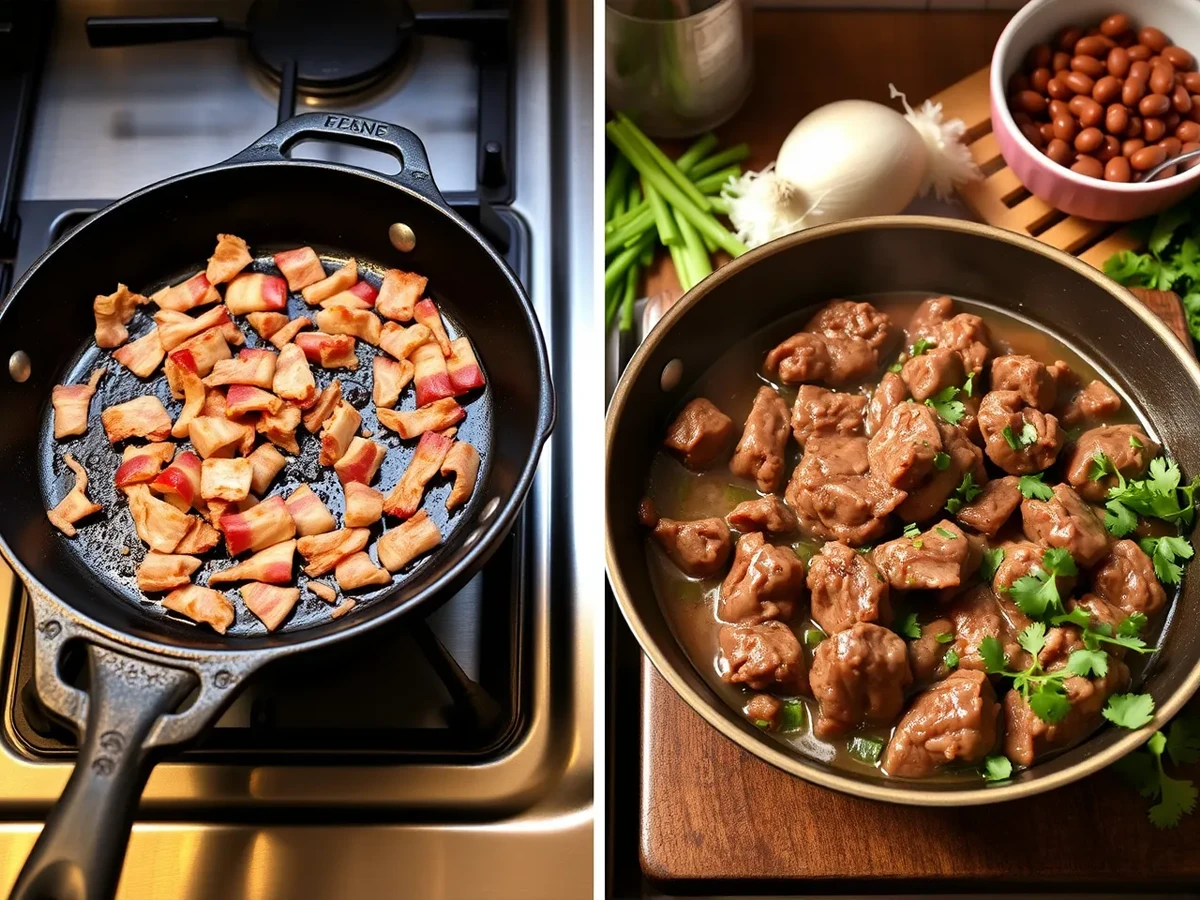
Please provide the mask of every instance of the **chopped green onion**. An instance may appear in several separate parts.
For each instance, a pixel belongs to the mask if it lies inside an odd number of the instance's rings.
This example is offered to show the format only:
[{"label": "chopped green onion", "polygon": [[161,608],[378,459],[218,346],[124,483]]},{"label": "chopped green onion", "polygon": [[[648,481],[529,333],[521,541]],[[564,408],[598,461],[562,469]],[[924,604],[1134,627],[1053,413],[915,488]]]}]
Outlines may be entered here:
[{"label": "chopped green onion", "polygon": [[789,700],[784,703],[781,711],[778,731],[785,733],[794,732],[804,728],[806,721],[806,708],[800,700]]},{"label": "chopped green onion", "polygon": [[715,148],[718,142],[717,136],[710,132],[701,137],[694,143],[680,156],[675,161],[676,167],[682,172],[686,174],[690,173],[694,166],[699,165]]},{"label": "chopped green onion", "polygon": [[861,737],[853,737],[849,743],[847,749],[850,756],[866,764],[873,765],[877,763],[882,753],[884,746],[884,741],[875,738]]},{"label": "chopped green onion", "polygon": [[735,179],[741,175],[741,166],[730,166],[713,173],[695,182],[696,187],[705,194],[718,193],[731,179]]},{"label": "chopped green onion", "polygon": [[610,220],[614,217],[618,197],[624,198],[627,185],[632,169],[628,159],[618,153],[610,169],[605,188],[605,212],[606,220]]},{"label": "chopped green onion", "polygon": [[[706,211],[710,208],[707,200],[693,183],[662,151],[654,142],[647,137],[630,118],[622,113],[617,113],[616,122],[636,147],[640,149],[677,188],[701,210]],[[633,165],[641,171],[634,153],[623,151]]]},{"label": "chopped green onion", "polygon": [[745,160],[750,154],[749,144],[743,143],[728,148],[707,158],[685,171],[693,181],[697,181],[714,172]]},{"label": "chopped green onion", "polygon": [[813,651],[827,636],[824,631],[818,628],[808,628],[803,633],[804,645]]},{"label": "chopped green onion", "polygon": [[665,246],[670,246],[682,241],[681,235],[669,210],[662,198],[653,185],[647,182],[644,186],[644,192],[649,206],[652,211],[660,242]]}]

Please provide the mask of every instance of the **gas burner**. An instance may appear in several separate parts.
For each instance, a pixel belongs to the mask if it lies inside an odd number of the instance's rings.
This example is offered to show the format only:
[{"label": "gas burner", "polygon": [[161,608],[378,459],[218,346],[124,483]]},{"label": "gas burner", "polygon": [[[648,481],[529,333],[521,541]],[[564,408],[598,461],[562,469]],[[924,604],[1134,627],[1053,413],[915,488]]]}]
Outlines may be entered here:
[{"label": "gas burner", "polygon": [[248,12],[245,25],[250,52],[255,62],[266,71],[274,83],[286,82],[290,67],[294,67],[294,89],[316,97],[340,97],[359,92],[378,83],[402,66],[409,52],[414,16],[406,3],[377,0],[358,0],[354,3],[340,3],[333,0],[255,0]]}]

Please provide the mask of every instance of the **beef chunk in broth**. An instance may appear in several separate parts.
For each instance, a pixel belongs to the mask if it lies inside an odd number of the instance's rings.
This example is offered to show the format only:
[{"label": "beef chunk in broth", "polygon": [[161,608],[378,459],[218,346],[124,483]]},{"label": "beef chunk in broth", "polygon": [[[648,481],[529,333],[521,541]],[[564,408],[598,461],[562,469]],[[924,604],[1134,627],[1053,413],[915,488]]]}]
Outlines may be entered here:
[{"label": "beef chunk in broth", "polygon": [[953,317],[942,325],[936,340],[936,347],[953,350],[960,355],[966,374],[979,376],[991,355],[990,336],[988,327],[980,317],[972,314],[962,313]]},{"label": "beef chunk in broth", "polygon": [[869,303],[835,300],[822,307],[805,326],[805,331],[817,333],[829,338],[847,338],[861,340],[877,353],[884,351],[891,341],[895,331],[890,318]]},{"label": "beef chunk in broth", "polygon": [[769,694],[757,693],[752,695],[744,708],[744,712],[747,718],[761,727],[772,729],[778,726],[778,719],[782,709],[782,702],[777,698]]},{"label": "beef chunk in broth", "polygon": [[919,340],[936,343],[942,327],[954,314],[956,306],[953,300],[948,295],[924,300],[911,317],[906,332],[907,343],[910,347]]},{"label": "beef chunk in broth", "polygon": [[1028,666],[1028,654],[1018,645],[1017,636],[1030,622],[1011,602],[1003,602],[987,585],[978,585],[963,592],[944,610],[943,615],[951,621],[954,640],[949,645],[959,657],[959,669],[986,669],[979,647],[985,637],[994,637],[999,641],[1010,667],[1023,669]]},{"label": "beef chunk in broth", "polygon": [[1022,475],[1043,471],[1054,463],[1063,444],[1064,436],[1055,417],[1027,405],[1016,391],[991,391],[984,397],[979,409],[978,420],[987,455],[995,464],[1009,474]]},{"label": "beef chunk in broth", "polygon": [[908,360],[902,367],[901,376],[913,398],[922,402],[949,387],[960,387],[964,382],[966,377],[961,356],[953,350],[936,347]]},{"label": "beef chunk in broth", "polygon": [[805,564],[788,548],[767,544],[760,532],[742,535],[737,542],[733,565],[720,590],[719,618],[726,622],[757,622],[767,619],[791,620],[796,604],[802,599],[805,577]]},{"label": "beef chunk in broth", "polygon": [[734,435],[733,421],[707,399],[700,397],[689,402],[669,426],[663,445],[679,458],[684,465],[692,471],[702,471],[718,461],[728,448]]},{"label": "beef chunk in broth", "polygon": [[1099,380],[1093,380],[1076,395],[1066,407],[1063,414],[1064,421],[1072,427],[1087,419],[1096,420],[1110,419],[1120,411],[1122,404],[1120,397],[1111,387]]},{"label": "beef chunk in broth", "polygon": [[813,695],[819,703],[819,715],[814,725],[814,733],[819,737],[830,737],[845,733],[860,725],[876,726],[890,724],[903,708],[905,688],[912,682],[905,643],[890,630],[871,623],[858,623],[818,644],[809,675]]},{"label": "beef chunk in broth", "polygon": [[792,409],[791,426],[797,442],[803,447],[811,435],[830,435],[853,436],[862,435],[864,428],[864,415],[867,403],[866,395],[832,391],[813,385],[802,385],[799,389],[796,401]]},{"label": "beef chunk in broth", "polygon": [[887,529],[890,515],[907,495],[869,474],[866,438],[814,437],[808,441],[804,454],[785,491],[785,499],[796,512],[804,533],[823,540],[841,540],[854,547],[878,539]]},{"label": "beef chunk in broth", "polygon": [[810,594],[811,614],[814,621],[829,635],[849,628],[857,622],[871,622],[890,626],[892,615],[888,585],[880,572],[865,554],[857,552],[842,542],[828,542],[810,559],[807,581]]},{"label": "beef chunk in broth", "polygon": [[919,485],[933,468],[935,457],[944,450],[936,415],[929,407],[913,403],[903,403],[892,409],[878,431],[869,439],[868,458],[871,473],[899,490],[907,491]]},{"label": "beef chunk in broth", "polygon": [[1024,404],[1047,413],[1054,408],[1057,398],[1057,381],[1045,364],[1028,356],[1020,355],[1006,355],[993,359],[991,369],[991,388],[995,391],[1009,391],[1017,393]]},{"label": "beef chunk in broth", "polygon": [[1106,676],[1089,678],[1075,676],[1065,679],[1064,686],[1071,707],[1065,718],[1056,723],[1049,723],[1038,717],[1016,689],[1009,690],[1004,698],[1006,729],[1004,748],[1005,755],[1018,765],[1029,766],[1046,753],[1071,746],[1086,736],[1100,724],[1102,710],[1109,696],[1124,690],[1129,680],[1128,667],[1120,660],[1110,658]]},{"label": "beef chunk in broth", "polygon": [[934,467],[923,483],[911,489],[907,498],[896,510],[899,517],[907,522],[923,522],[940,514],[947,500],[954,492],[966,474],[970,473],[976,485],[985,484],[987,477],[981,449],[970,441],[966,431],[958,426],[938,422],[938,428],[942,443],[944,456],[935,459]]},{"label": "beef chunk in broth", "polygon": [[1127,614],[1138,612],[1151,616],[1165,605],[1166,595],[1155,574],[1151,559],[1133,540],[1123,539],[1114,543],[1092,572],[1092,588],[1097,597]]},{"label": "beef chunk in broth", "polygon": [[788,434],[788,412],[787,405],[772,388],[764,386],[757,393],[740,439],[730,462],[730,470],[735,474],[755,481],[760,491],[773,492],[781,485],[784,472],[784,456]]},{"label": "beef chunk in broth", "polygon": [[[1004,557],[996,569],[992,586],[997,595],[1006,596],[1016,581],[1032,573],[1034,569],[1042,570],[1045,547],[1024,541],[1003,544]],[[1076,580],[1075,576],[1056,576],[1056,588],[1060,597],[1069,597],[1075,586]]]},{"label": "beef chunk in broth", "polygon": [[775,494],[768,494],[757,499],[742,502],[730,512],[726,518],[730,526],[743,533],[758,532],[773,534],[791,534],[797,531],[799,526],[795,513]]},{"label": "beef chunk in broth", "polygon": [[945,518],[915,538],[903,537],[878,545],[873,552],[873,560],[892,588],[902,590],[954,588],[960,586],[979,564],[979,557],[973,550],[973,545],[957,525]]},{"label": "beef chunk in broth", "polygon": [[974,764],[982,761],[996,745],[1000,707],[991,684],[983,672],[961,669],[918,695],[897,726],[883,757],[883,768],[890,775],[915,778],[931,775],[941,766],[951,764]]},{"label": "beef chunk in broth", "polygon": [[900,376],[893,372],[886,372],[882,377],[869,402],[866,415],[866,434],[871,437],[877,432],[893,408],[908,398],[908,387]]},{"label": "beef chunk in broth", "polygon": [[921,626],[921,637],[909,641],[909,651],[910,667],[916,684],[927,684],[944,677],[952,671],[945,661],[946,654],[951,649],[950,642],[945,639],[948,635],[953,640],[954,624],[947,618],[939,618]]},{"label": "beef chunk in broth", "polygon": [[788,338],[769,352],[766,358],[766,371],[787,385],[821,381],[836,386],[860,382],[875,372],[879,365],[878,354],[868,343],[860,339],[829,337],[809,332],[800,332]]},{"label": "beef chunk in broth", "polygon": [[983,486],[979,495],[971,502],[960,507],[955,516],[960,522],[989,537],[994,537],[1007,522],[1020,505],[1023,498],[1019,488],[1019,478],[1015,476],[1006,476],[988,482]]},{"label": "beef chunk in broth", "polygon": [[1088,568],[1094,565],[1107,553],[1110,539],[1099,518],[1071,487],[1060,483],[1053,487],[1053,497],[1049,502],[1028,498],[1022,502],[1021,510],[1024,532],[1030,540],[1048,547],[1066,548],[1079,565]]},{"label": "beef chunk in broth", "polygon": [[659,519],[652,532],[654,538],[673,563],[686,575],[695,578],[708,578],[716,576],[723,572],[728,562],[732,543],[729,529],[724,520],[716,517],[692,521],[679,521],[666,518]]},{"label": "beef chunk in broth", "polygon": [[807,693],[809,689],[805,658],[799,642],[787,624],[774,620],[753,624],[724,625],[720,630],[719,635],[721,677],[726,681],[762,691],[768,690],[786,694]]},{"label": "beef chunk in broth", "polygon": [[1064,455],[1064,469],[1067,480],[1081,497],[1091,502],[1102,502],[1109,489],[1118,485],[1119,479],[1114,474],[1107,474],[1099,478],[1092,478],[1101,471],[1096,455],[1101,453],[1111,466],[1106,466],[1104,471],[1117,470],[1125,480],[1140,478],[1145,474],[1150,462],[1161,451],[1159,445],[1150,439],[1139,425],[1117,425],[1093,428],[1081,434],[1074,445],[1068,448]]}]

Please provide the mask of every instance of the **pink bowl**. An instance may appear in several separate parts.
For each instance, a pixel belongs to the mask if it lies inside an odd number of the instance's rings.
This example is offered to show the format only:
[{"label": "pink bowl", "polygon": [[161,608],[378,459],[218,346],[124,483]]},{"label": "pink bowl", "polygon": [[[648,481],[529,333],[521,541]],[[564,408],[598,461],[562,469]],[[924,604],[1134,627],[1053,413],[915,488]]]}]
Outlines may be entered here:
[{"label": "pink bowl", "polygon": [[992,126],[1005,161],[1028,191],[1063,212],[1089,219],[1107,221],[1128,221],[1158,213],[1185,198],[1200,186],[1200,166],[1164,180],[1146,184],[1108,182],[1083,176],[1050,160],[1027,140],[1014,122],[1006,101],[1006,86],[1011,75],[1019,69],[1030,48],[1039,43],[1048,42],[1063,26],[1096,24],[1118,8],[1130,15],[1137,27],[1150,24],[1164,31],[1174,42],[1200,56],[1200,4],[1194,0],[1126,0],[1116,5],[1110,0],[1032,0],[1015,15],[1004,30],[993,52],[990,74],[990,105]]}]

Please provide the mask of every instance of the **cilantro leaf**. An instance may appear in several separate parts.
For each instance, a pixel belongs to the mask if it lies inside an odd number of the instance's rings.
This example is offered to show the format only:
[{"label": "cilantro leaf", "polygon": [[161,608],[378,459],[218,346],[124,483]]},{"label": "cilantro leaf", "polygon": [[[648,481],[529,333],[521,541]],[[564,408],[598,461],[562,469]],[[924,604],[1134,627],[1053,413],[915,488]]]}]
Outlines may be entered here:
[{"label": "cilantro leaf", "polygon": [[799,700],[788,700],[783,705],[780,715],[778,730],[785,733],[798,731],[804,727],[806,720],[806,710],[804,704]]},{"label": "cilantro leaf", "polygon": [[1041,684],[1028,699],[1030,707],[1036,715],[1044,721],[1052,724],[1062,721],[1070,711],[1070,703],[1060,682],[1055,681]]},{"label": "cilantro leaf", "polygon": [[1004,549],[1000,547],[984,549],[980,566],[980,575],[982,579],[989,583],[993,581],[997,570],[999,566],[1004,560],[1006,553]]},{"label": "cilantro leaf", "polygon": [[1038,438],[1038,434],[1036,429],[1031,423],[1026,422],[1021,431],[1018,438],[1023,446],[1029,446],[1036,442]]},{"label": "cilantro leaf", "polygon": [[903,368],[903,363],[898,360],[889,366],[887,371],[895,374],[899,374]]},{"label": "cilantro leaf", "polygon": [[935,342],[930,341],[922,337],[917,339],[911,347],[909,353],[910,359],[922,355],[929,349],[937,346]]},{"label": "cilantro leaf", "polygon": [[973,381],[976,373],[972,372],[968,374],[961,390],[966,397],[972,397],[974,388]]},{"label": "cilantro leaf", "polygon": [[945,505],[946,510],[952,514],[957,513],[963,505],[972,503],[982,492],[982,488],[974,483],[973,473],[967,472]]},{"label": "cilantro leaf", "polygon": [[983,771],[984,777],[988,782],[1006,780],[1012,776],[1012,763],[1006,756],[1000,755],[987,756],[984,762]]},{"label": "cilantro leaf", "polygon": [[1133,449],[1142,449],[1143,445],[1141,441],[1135,435],[1131,434],[1129,438],[1129,446]]},{"label": "cilantro leaf", "polygon": [[1154,826],[1161,829],[1175,827],[1183,815],[1192,813],[1196,805],[1198,792],[1192,781],[1175,779],[1160,773],[1159,780],[1161,801],[1149,809],[1149,819]]},{"label": "cilantro leaf", "polygon": [[959,424],[966,412],[965,404],[955,399],[960,389],[954,386],[949,386],[924,401],[925,405],[935,410],[941,418],[950,424]]},{"label": "cilantro leaf", "polygon": [[954,668],[958,666],[960,659],[958,654],[952,649],[949,649],[943,658],[948,668]]},{"label": "cilantro leaf", "polygon": [[1020,476],[1019,489],[1024,498],[1032,498],[1044,501],[1050,501],[1053,497],[1052,488],[1043,481],[1043,473]]},{"label": "cilantro leaf", "polygon": [[1092,481],[1097,481],[1109,474],[1115,474],[1116,471],[1108,457],[1102,451],[1097,450],[1093,455],[1088,477]]},{"label": "cilantro leaf", "polygon": [[1037,441],[1038,436],[1036,428],[1030,423],[1026,422],[1019,433],[1014,433],[1011,426],[1006,426],[1002,429],[1001,433],[1009,447],[1015,451],[1020,451],[1025,447],[1031,445]]},{"label": "cilantro leaf", "polygon": [[1052,548],[1046,550],[1043,555],[1042,563],[1045,568],[1055,576],[1076,576],[1078,572],[1074,559],[1066,548]]},{"label": "cilantro leaf", "polygon": [[940,644],[945,644],[953,642],[954,638],[953,634],[949,632],[942,632],[935,635],[935,641]]},{"label": "cilantro leaf", "polygon": [[921,636],[921,629],[917,619],[917,613],[911,610],[899,619],[896,626],[896,631],[903,636],[913,639],[919,639]]},{"label": "cilantro leaf", "polygon": [[946,452],[939,452],[934,455],[933,464],[934,468],[939,471],[943,471],[947,469],[951,462],[951,457]]},{"label": "cilantro leaf", "polygon": [[1172,761],[1177,765],[1189,764],[1200,762],[1200,714],[1186,713],[1176,718],[1171,724],[1166,736],[1166,749]]},{"label": "cilantro leaf", "polygon": [[1060,625],[1069,624],[1084,628],[1089,627],[1091,622],[1091,614],[1087,609],[1081,606],[1077,606],[1068,612],[1060,615],[1055,616],[1050,619],[1051,625]]},{"label": "cilantro leaf", "polygon": [[1151,253],[1161,259],[1164,252],[1171,243],[1176,231],[1191,220],[1191,213],[1189,209],[1183,206],[1175,206],[1165,211],[1156,218],[1146,245]]},{"label": "cilantro leaf", "polygon": [[1139,517],[1118,500],[1109,500],[1105,505],[1106,513],[1104,520],[1105,528],[1115,537],[1120,538],[1132,533],[1137,527]]},{"label": "cilantro leaf", "polygon": [[1011,426],[1004,426],[1001,432],[1004,439],[1010,448],[1015,451],[1019,451],[1021,446],[1013,432]]},{"label": "cilantro leaf", "polygon": [[1022,648],[1035,658],[1039,655],[1045,644],[1046,627],[1044,623],[1038,622],[1032,622],[1018,634],[1018,642]]},{"label": "cilantro leaf", "polygon": [[1092,676],[1103,677],[1108,673],[1108,655],[1104,651],[1098,650],[1083,649],[1073,651],[1068,658],[1066,668],[1073,674],[1088,677]]},{"label": "cilantro leaf", "polygon": [[1058,590],[1056,578],[1060,576],[1069,577],[1077,574],[1075,563],[1068,551],[1062,548],[1052,548],[1044,552],[1041,564],[1031,568],[1028,574],[1016,580],[1007,591],[1025,615],[1037,619],[1064,614],[1064,609]]},{"label": "cilantro leaf", "polygon": [[985,671],[989,674],[1006,674],[1007,664],[1003,648],[998,639],[990,635],[983,638],[979,645],[979,652],[985,666]]},{"label": "cilantro leaf", "polygon": [[1117,629],[1117,635],[1121,637],[1139,637],[1146,625],[1148,620],[1145,614],[1140,612],[1134,612],[1120,622]]},{"label": "cilantro leaf", "polygon": [[1146,537],[1139,541],[1139,546],[1152,560],[1156,576],[1162,583],[1171,585],[1178,584],[1182,575],[1182,567],[1175,561],[1191,559],[1195,550],[1186,538],[1175,536]]},{"label": "cilantro leaf", "polygon": [[1116,725],[1130,729],[1137,729],[1143,727],[1153,719],[1154,703],[1153,698],[1148,694],[1113,694],[1102,711],[1103,717]]}]

